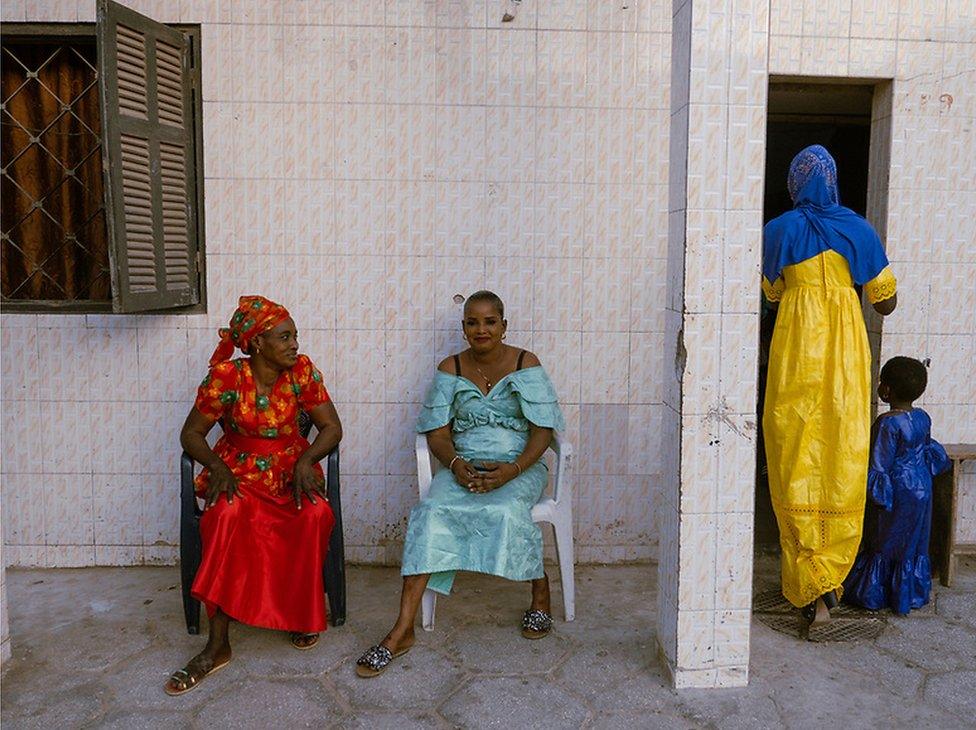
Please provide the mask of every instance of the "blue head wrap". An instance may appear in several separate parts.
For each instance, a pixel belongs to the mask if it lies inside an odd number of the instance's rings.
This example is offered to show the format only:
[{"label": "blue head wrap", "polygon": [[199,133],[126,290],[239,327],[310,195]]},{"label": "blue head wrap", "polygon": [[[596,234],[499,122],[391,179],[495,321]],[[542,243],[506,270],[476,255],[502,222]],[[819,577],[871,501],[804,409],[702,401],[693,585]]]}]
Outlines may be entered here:
[{"label": "blue head wrap", "polygon": [[875,278],[889,263],[878,235],[864,218],[839,203],[836,163],[824,146],[814,145],[803,149],[791,163],[788,180],[788,188],[795,207],[765,225],[762,273],[772,283],[779,277],[784,267],[804,261],[828,249],[834,250],[847,260],[855,284],[862,285]]}]

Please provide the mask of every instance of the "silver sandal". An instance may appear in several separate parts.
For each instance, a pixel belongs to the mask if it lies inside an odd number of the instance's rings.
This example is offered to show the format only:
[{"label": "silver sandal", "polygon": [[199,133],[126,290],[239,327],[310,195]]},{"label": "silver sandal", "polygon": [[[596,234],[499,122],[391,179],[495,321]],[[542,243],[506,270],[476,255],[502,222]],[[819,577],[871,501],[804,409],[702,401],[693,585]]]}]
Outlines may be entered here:
[{"label": "silver sandal", "polygon": [[551,631],[553,623],[553,618],[549,613],[539,610],[527,610],[524,614],[522,620],[522,634],[525,638],[534,640],[543,638],[548,635]]},{"label": "silver sandal", "polygon": [[369,678],[377,676],[387,669],[392,660],[407,653],[411,647],[407,647],[400,650],[394,654],[391,650],[382,645],[376,645],[368,649],[357,661],[356,671],[358,676],[364,678]]}]

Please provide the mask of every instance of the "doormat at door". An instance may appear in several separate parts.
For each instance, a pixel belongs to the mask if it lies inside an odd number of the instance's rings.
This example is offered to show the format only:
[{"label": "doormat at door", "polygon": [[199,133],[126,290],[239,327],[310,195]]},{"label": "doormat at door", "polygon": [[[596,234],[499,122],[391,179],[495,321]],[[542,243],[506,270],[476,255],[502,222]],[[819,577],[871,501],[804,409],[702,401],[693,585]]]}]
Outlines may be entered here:
[{"label": "doormat at door", "polygon": [[779,590],[775,589],[757,594],[753,602],[753,613],[757,620],[776,631],[796,637],[803,635],[807,640],[815,642],[845,642],[870,641],[880,636],[886,625],[886,620],[877,613],[842,604],[831,611],[832,620],[828,624],[808,631],[807,624],[798,611],[784,598]]}]

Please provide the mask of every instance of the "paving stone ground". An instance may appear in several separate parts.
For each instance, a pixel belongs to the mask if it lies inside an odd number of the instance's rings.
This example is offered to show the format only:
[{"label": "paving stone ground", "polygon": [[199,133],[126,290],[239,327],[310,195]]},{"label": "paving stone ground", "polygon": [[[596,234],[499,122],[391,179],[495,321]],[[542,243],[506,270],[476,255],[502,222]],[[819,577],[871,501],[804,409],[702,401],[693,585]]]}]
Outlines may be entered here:
[{"label": "paving stone ground", "polygon": [[[283,633],[233,626],[233,663],[182,698],[169,698],[161,690],[166,677],[202,646],[202,638],[187,635],[183,628],[177,568],[102,568],[67,570],[12,570],[7,573],[13,655],[3,673],[0,706],[4,728],[300,728],[631,728],[976,728],[976,561],[963,562],[953,589],[936,588],[933,608],[904,617],[889,617],[884,634],[872,642],[820,644],[798,641],[753,621],[750,687],[732,690],[671,690],[655,657],[655,566],[582,567],[577,570],[577,620],[563,624],[559,609],[553,637],[535,642],[522,640],[516,626],[528,599],[528,587],[474,574],[459,576],[456,594],[438,602],[438,624],[431,634],[418,629],[418,646],[377,679],[360,681],[354,674],[355,657],[384,634],[393,618],[400,582],[395,569],[350,567],[348,575],[350,616],[347,625],[329,630],[314,651],[295,652]],[[756,563],[756,593],[776,584],[776,559],[763,556]],[[555,584],[554,606],[562,596]]]}]

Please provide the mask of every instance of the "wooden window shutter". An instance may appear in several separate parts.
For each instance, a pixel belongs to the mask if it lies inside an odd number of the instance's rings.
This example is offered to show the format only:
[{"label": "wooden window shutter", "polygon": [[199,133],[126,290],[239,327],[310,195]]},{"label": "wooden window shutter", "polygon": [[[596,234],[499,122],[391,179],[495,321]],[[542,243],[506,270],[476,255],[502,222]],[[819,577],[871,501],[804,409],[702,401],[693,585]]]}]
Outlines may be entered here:
[{"label": "wooden window shutter", "polygon": [[197,219],[192,87],[188,39],[181,33],[109,0],[98,0],[97,27],[101,82],[107,230],[112,273],[114,311],[129,312],[175,308],[196,304],[200,297],[197,254],[199,248]]}]

